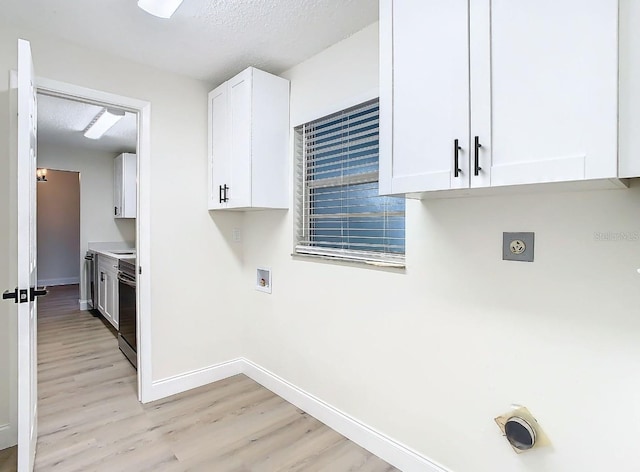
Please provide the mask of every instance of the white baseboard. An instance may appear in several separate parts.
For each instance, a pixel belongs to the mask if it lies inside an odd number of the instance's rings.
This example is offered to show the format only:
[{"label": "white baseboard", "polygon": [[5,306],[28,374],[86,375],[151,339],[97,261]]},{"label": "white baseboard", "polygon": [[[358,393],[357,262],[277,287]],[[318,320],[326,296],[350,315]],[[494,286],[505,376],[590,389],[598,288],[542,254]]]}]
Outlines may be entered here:
[{"label": "white baseboard", "polygon": [[299,408],[357,444],[404,472],[448,472],[444,468],[407,447],[361,422],[254,363],[243,358],[243,373],[255,381]]},{"label": "white baseboard", "polygon": [[66,278],[62,278],[44,279],[38,280],[38,285],[43,286],[52,286],[67,285],[80,284],[80,277],[68,277]]},{"label": "white baseboard", "polygon": [[147,401],[153,401],[224,379],[242,373],[320,421],[357,444],[404,472],[449,472],[445,468],[343,412],[247,359],[239,358],[231,361],[153,382],[151,396]]},{"label": "white baseboard", "polygon": [[79,310],[82,311],[86,311],[89,309],[88,304],[88,300],[84,300],[80,299],[79,302]]},{"label": "white baseboard", "polygon": [[243,359],[236,359],[231,361],[196,370],[160,380],[152,382],[150,397],[144,401],[153,401],[174,395],[195,388],[205,385],[242,373]]},{"label": "white baseboard", "polygon": [[17,433],[16,429],[11,426],[13,425],[7,424],[2,424],[0,427],[0,450],[1,450],[17,445]]}]

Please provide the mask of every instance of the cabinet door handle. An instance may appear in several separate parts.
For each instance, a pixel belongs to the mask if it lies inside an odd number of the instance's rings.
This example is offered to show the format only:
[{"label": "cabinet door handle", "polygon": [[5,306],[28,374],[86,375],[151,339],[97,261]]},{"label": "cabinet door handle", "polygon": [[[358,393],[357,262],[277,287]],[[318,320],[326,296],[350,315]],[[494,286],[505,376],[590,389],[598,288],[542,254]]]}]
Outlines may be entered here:
[{"label": "cabinet door handle", "polygon": [[228,197],[228,193],[229,187],[225,184],[223,188],[224,192],[224,195],[223,202],[228,202],[229,198]]},{"label": "cabinet door handle", "polygon": [[475,135],[474,142],[474,176],[478,176],[479,175],[479,171],[483,169],[479,166],[479,150],[482,146],[479,141],[479,137]]},{"label": "cabinet door handle", "polygon": [[461,170],[459,167],[459,152],[462,148],[459,145],[459,140],[455,138],[454,143],[454,177],[459,177],[460,172],[461,174]]},{"label": "cabinet door handle", "polygon": [[117,216],[118,214],[118,208],[116,205],[114,208],[114,216]]},{"label": "cabinet door handle", "polygon": [[222,185],[219,185],[219,203],[222,203],[223,201],[223,189]]},{"label": "cabinet door handle", "polygon": [[101,272],[100,275],[100,280],[101,282],[104,281],[104,272]]}]

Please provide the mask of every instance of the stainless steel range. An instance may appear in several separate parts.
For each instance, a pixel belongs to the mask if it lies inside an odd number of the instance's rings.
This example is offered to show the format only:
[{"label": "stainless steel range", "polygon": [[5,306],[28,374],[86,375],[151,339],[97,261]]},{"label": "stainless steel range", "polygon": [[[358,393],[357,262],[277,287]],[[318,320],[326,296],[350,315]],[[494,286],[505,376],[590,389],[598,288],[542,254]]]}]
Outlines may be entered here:
[{"label": "stainless steel range", "polygon": [[137,368],[137,333],[136,288],[136,259],[120,259],[118,265],[119,273],[118,271],[119,297],[118,303],[119,311],[119,327],[118,340],[119,348],[135,368]]}]

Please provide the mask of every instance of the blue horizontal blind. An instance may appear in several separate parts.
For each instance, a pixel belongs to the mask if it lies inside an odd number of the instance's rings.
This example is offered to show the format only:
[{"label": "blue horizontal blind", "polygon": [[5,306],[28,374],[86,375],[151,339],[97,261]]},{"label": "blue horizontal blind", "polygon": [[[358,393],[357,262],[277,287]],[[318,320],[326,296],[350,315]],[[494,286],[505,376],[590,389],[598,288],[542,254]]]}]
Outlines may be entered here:
[{"label": "blue horizontal blind", "polygon": [[405,248],[405,198],[378,196],[379,112],[378,99],[354,108],[308,123],[297,129],[300,148],[298,206],[299,210],[297,252],[353,259],[368,260],[383,263],[403,263]]}]

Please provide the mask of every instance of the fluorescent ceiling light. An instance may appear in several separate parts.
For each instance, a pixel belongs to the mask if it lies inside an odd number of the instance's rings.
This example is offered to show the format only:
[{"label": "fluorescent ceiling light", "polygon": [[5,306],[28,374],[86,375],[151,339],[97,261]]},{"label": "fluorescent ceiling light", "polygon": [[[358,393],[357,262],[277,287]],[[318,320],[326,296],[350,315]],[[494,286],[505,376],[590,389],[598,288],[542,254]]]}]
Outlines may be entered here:
[{"label": "fluorescent ceiling light", "polygon": [[168,19],[166,18],[170,18],[181,4],[183,0],[138,0],[138,6],[142,9],[151,14],[158,17]]},{"label": "fluorescent ceiling light", "polygon": [[116,110],[103,108],[101,112],[96,116],[85,130],[84,136],[91,139],[99,139],[112,127],[125,116],[125,112],[121,110]]}]

